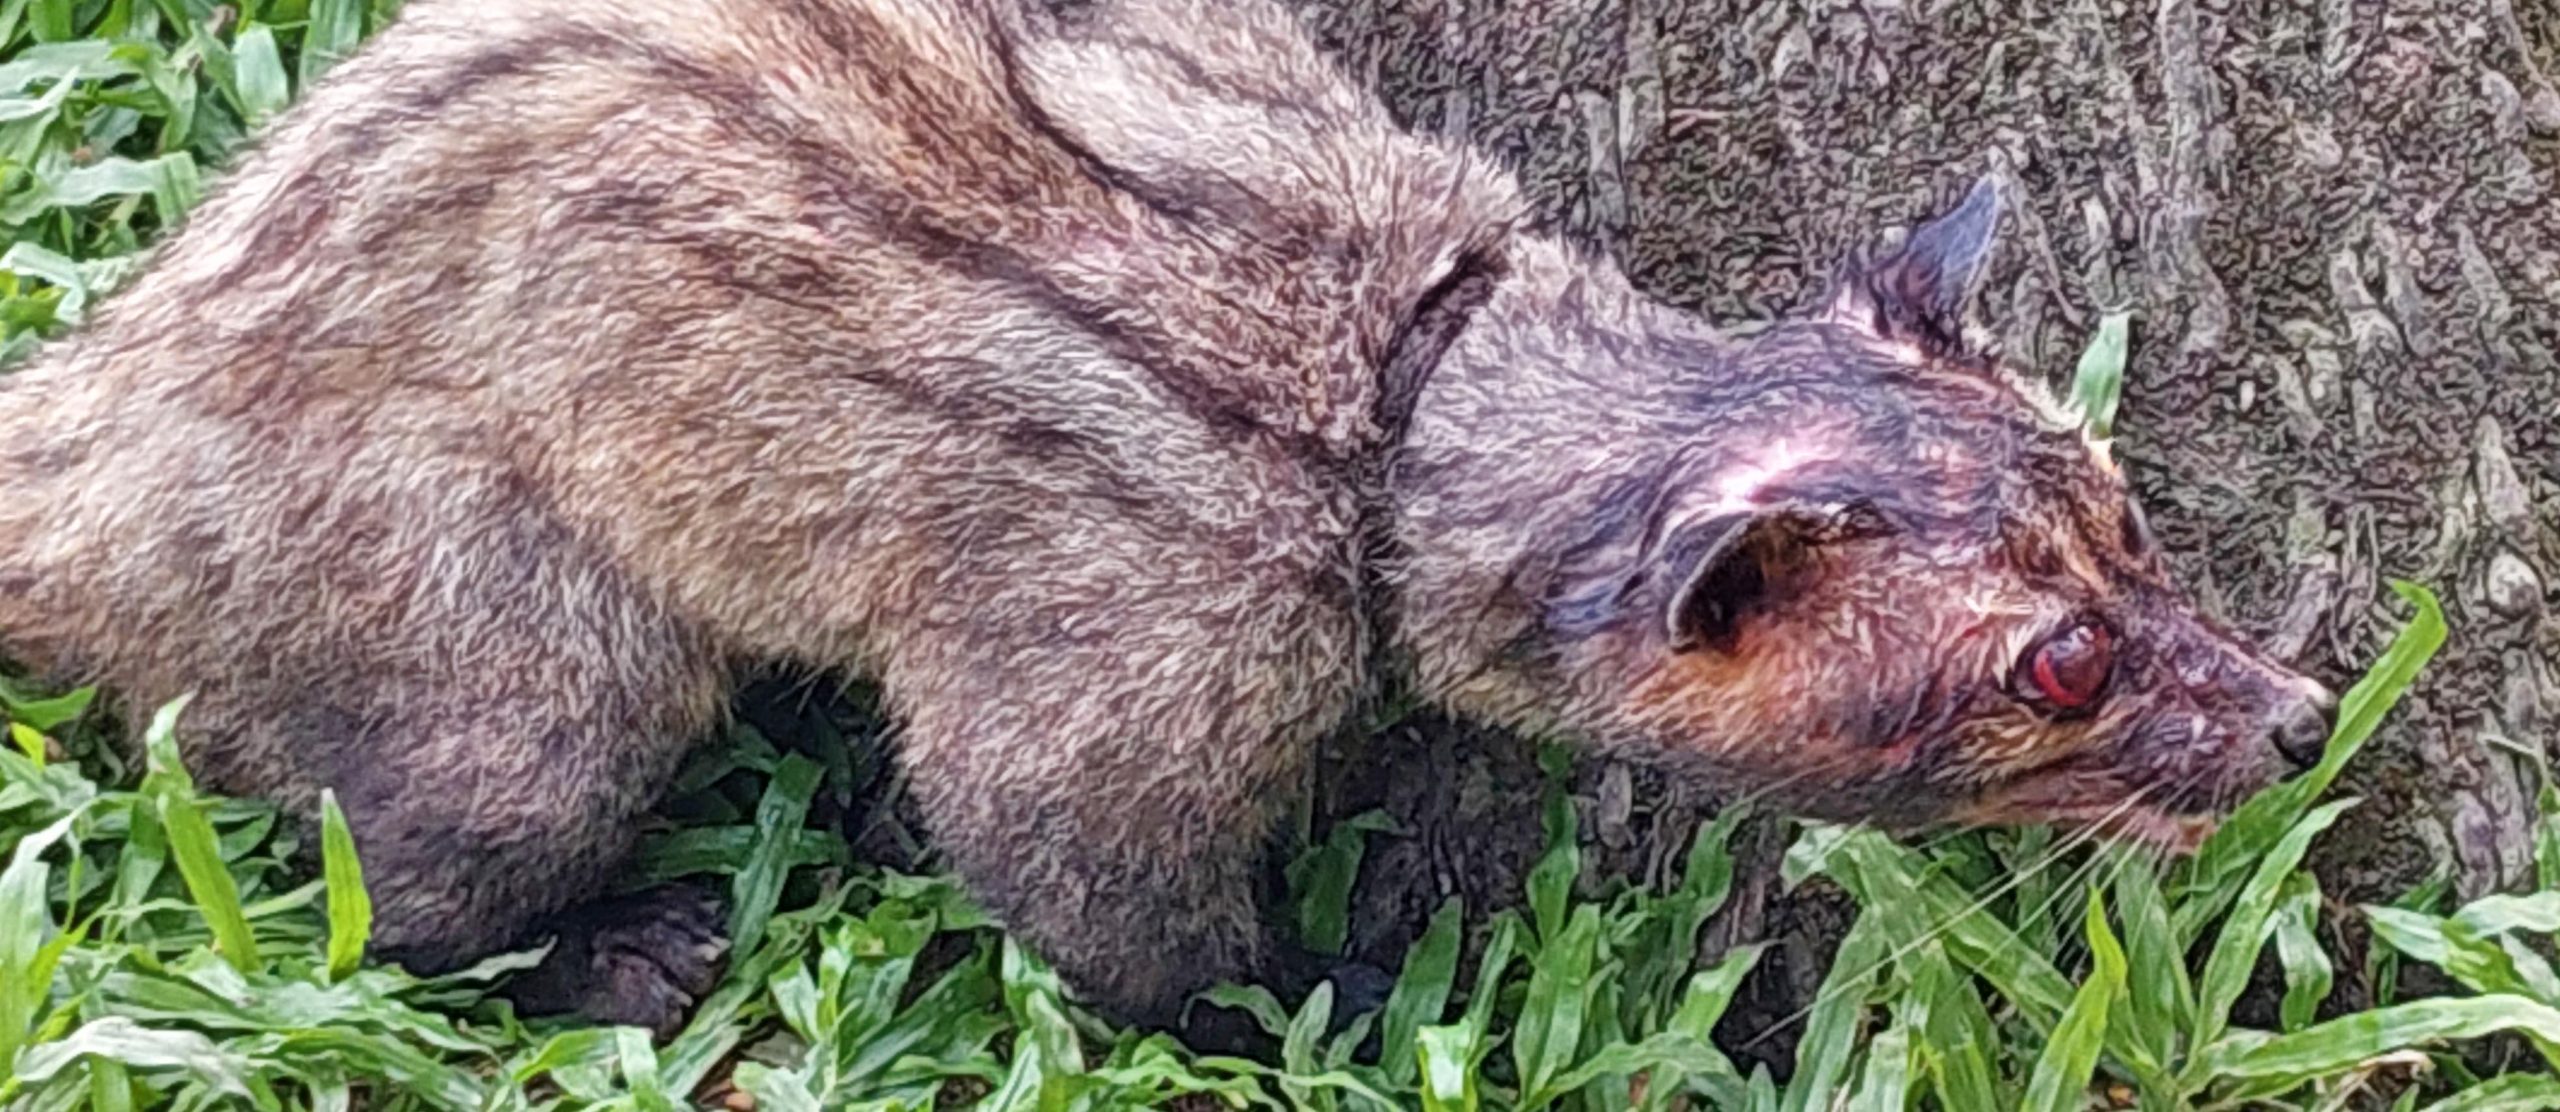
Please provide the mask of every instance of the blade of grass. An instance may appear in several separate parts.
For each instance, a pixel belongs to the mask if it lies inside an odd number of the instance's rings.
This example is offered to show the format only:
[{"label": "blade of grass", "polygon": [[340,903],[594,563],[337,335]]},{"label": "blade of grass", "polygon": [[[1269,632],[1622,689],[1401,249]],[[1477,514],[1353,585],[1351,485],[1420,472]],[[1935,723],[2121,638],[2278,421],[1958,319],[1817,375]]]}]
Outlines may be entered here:
[{"label": "blade of grass", "polygon": [[2560,1106],[2560,1080],[2549,1076],[2525,1074],[2508,1074],[2484,1081],[2427,1106],[2424,1112],[2547,1112]]},{"label": "blade of grass", "polygon": [[1514,1061],[1520,1081],[1524,1107],[1535,1108],[1562,1093],[1547,1087],[1575,1061],[1581,1037],[1600,925],[1598,906],[1585,904],[1575,908],[1561,936],[1543,941],[1532,964],[1531,978],[1513,1041]]},{"label": "blade of grass", "polygon": [[2117,912],[2124,926],[2129,967],[2143,971],[2128,980],[2128,997],[2122,1015],[2110,1025],[2109,1047],[2125,1059],[2147,1090],[2170,1088],[2163,1073],[2178,1057],[2181,1037],[2193,1012],[2193,989],[2184,952],[2177,946],[2155,872],[2138,862],[2116,871],[2112,886]]},{"label": "blade of grass", "polygon": [[312,0],[304,28],[297,65],[299,87],[307,90],[327,71],[352,53],[364,30],[365,5],[363,0]]},{"label": "blade of grass", "polygon": [[1417,1032],[1415,1048],[1421,1082],[1421,1101],[1426,1112],[1475,1112],[1481,1105],[1474,1065],[1484,1050],[1478,1030],[1468,1025],[1428,1026]]},{"label": "blade of grass", "polygon": [[2272,850],[2261,859],[2224,922],[2200,978],[2198,1008],[2192,1036],[2195,1045],[2208,1045],[2218,1038],[2228,1024],[2230,1011],[2247,987],[2247,981],[2270,932],[2270,920],[2282,888],[2315,837],[2357,801],[2344,798],[2319,807],[2294,824]]},{"label": "blade of grass", "polygon": [[2033,1066],[2023,1108],[2052,1112],[2073,1112],[2087,1105],[2086,1091],[2104,1042],[2112,1003],[2124,990],[2127,963],[2123,951],[2107,925],[2103,902],[2095,890],[2088,895],[2083,928],[2095,969],[2076,994]]},{"label": "blade of grass", "polygon": [[2343,1071],[2382,1055],[2446,1040],[2477,1038],[2504,1031],[2513,1031],[2560,1043],[2560,1009],[2509,994],[2460,998],[2432,998],[2339,1017],[2298,1032],[2247,1041],[2228,1040],[2209,1048],[2198,1060],[2205,1074],[2229,1079],[2313,1078]]},{"label": "blade of grass", "polygon": [[1421,1027],[1440,1021],[1453,988],[1463,929],[1463,902],[1454,895],[1443,903],[1418,941],[1406,953],[1402,969],[1385,1005],[1379,1059],[1389,1082],[1401,1086],[1413,1082],[1418,1062],[1413,1053],[1414,1038]]},{"label": "blade of grass", "polygon": [[759,834],[746,866],[733,877],[730,932],[732,953],[750,952],[760,944],[767,924],[776,909],[795,854],[796,838],[817,788],[822,766],[796,753],[784,758],[759,803],[755,823]]},{"label": "blade of grass", "polygon": [[224,860],[216,834],[199,805],[191,777],[186,772],[176,747],[175,725],[189,699],[183,697],[158,709],[145,733],[145,749],[149,768],[144,789],[151,796],[171,855],[190,894],[214,936],[217,952],[242,973],[258,972],[260,964],[255,942],[241,905],[237,883]]},{"label": "blade of grass", "polygon": [[1910,1029],[1897,1024],[1876,1036],[1867,1047],[1864,1068],[1847,1098],[1850,1108],[1899,1110],[1909,1106],[1914,1052]]},{"label": "blade of grass", "polygon": [[1842,1080],[1847,1076],[1859,1026],[1868,1006],[1867,995],[1886,954],[1887,940],[1878,920],[1872,914],[1862,914],[1841,942],[1809,1016],[1797,1049],[1795,1074],[1784,1094],[1784,1112],[1817,1112],[1831,1107]]},{"label": "blade of grass", "polygon": [[1546,791],[1542,818],[1546,849],[1529,874],[1526,885],[1537,939],[1543,947],[1567,929],[1567,906],[1581,863],[1572,802],[1561,781],[1559,772],[1550,768],[1550,782]]},{"label": "blade of grass", "polygon": [[323,870],[327,893],[329,936],[327,951],[327,975],[332,981],[343,980],[357,969],[370,936],[372,908],[348,822],[332,791],[324,789],[321,795]]},{"label": "blade of grass", "polygon": [[291,100],[290,85],[273,32],[265,26],[249,26],[234,38],[231,48],[234,78],[236,82],[241,115],[248,124],[255,126],[282,110]]},{"label": "blade of grass", "polygon": [[1686,1075],[1708,1089],[1716,1107],[1733,1107],[1744,1099],[1744,1079],[1713,1041],[1713,1030],[1745,978],[1756,965],[1765,947],[1757,944],[1737,947],[1715,966],[1690,977],[1679,1006],[1667,1025],[1667,1031],[1686,1036],[1704,1050],[1694,1061],[1657,1080],[1666,1089]]},{"label": "blade of grass", "polygon": [[2390,586],[2415,608],[2416,613],[2374,665],[2342,698],[2334,731],[2320,762],[2310,771],[2255,796],[2237,810],[2178,872],[2179,880],[2170,886],[2177,937],[2188,942],[2200,937],[2206,925],[2226,908],[2249,871],[2285,834],[2360,750],[2446,640],[2447,630],[2441,608],[2432,592],[2415,584],[2394,580]]},{"label": "blade of grass", "polygon": [[1383,811],[1371,811],[1334,823],[1323,842],[1292,863],[1286,872],[1302,945],[1317,954],[1339,956],[1348,937],[1351,896],[1370,832],[1392,829],[1393,823]]},{"label": "blade of grass", "polygon": [[1927,1024],[1921,1046],[1930,1077],[1944,1107],[1955,1109],[1987,1109],[2004,1107],[1992,1058],[1999,1044],[1989,1014],[1973,982],[1959,973],[1942,948],[1933,942],[1914,951],[1910,958],[1916,970],[1912,991],[1929,1000]]},{"label": "blade of grass", "polygon": [[43,1084],[85,1059],[112,1061],[129,1068],[180,1070],[190,1079],[223,1094],[244,1099],[251,1097],[248,1081],[258,1068],[239,1052],[226,1050],[201,1033],[181,1030],[152,1030],[122,1016],[107,1016],[90,1021],[62,1039],[30,1046],[15,1059],[13,1081],[30,1086]]},{"label": "blade of grass", "polygon": [[2130,311],[2112,310],[2101,315],[2098,331],[2084,350],[2075,372],[2071,394],[2072,405],[2081,415],[2089,435],[2100,440],[2110,439],[2120,398],[2127,352]]},{"label": "blade of grass", "polygon": [[2285,880],[2273,921],[2279,959],[2287,986],[2280,1007],[2281,1026],[2287,1032],[2303,1029],[2314,1019],[2318,1005],[2327,999],[2333,984],[2333,967],[2316,934],[2321,892],[2315,877],[2308,872],[2297,872]]},{"label": "blade of grass", "polygon": [[77,815],[66,815],[42,830],[19,839],[6,870],[0,870],[0,1065],[12,1061],[19,1047],[32,1032],[51,991],[54,969],[62,950],[49,947],[58,933],[49,901],[50,867],[41,856],[69,835]]}]

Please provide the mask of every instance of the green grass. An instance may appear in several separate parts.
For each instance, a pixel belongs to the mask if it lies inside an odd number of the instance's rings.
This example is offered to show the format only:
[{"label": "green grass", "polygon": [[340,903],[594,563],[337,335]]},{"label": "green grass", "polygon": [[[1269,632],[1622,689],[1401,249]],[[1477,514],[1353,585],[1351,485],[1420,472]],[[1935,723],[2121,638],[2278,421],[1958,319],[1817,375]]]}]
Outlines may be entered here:
[{"label": "green grass", "polygon": [[[2560,1105],[2560,980],[2537,950],[2560,925],[2560,826],[2542,830],[2539,889],[2436,915],[2420,897],[2396,907],[2331,908],[2300,861],[2321,832],[2355,805],[2324,794],[2446,634],[2433,597],[2404,586],[2412,621],[2347,701],[2338,733],[2317,771],[2256,798],[2194,858],[2165,867],[2129,850],[2080,848],[2041,830],[1965,833],[1914,849],[1860,829],[1806,826],[1787,857],[1790,883],[1838,885],[1861,909],[1807,1015],[1787,1083],[1737,1067],[1711,1033],[1762,950],[1755,944],[1697,963],[1700,929],[1727,899],[1735,813],[1699,832],[1678,885],[1659,891],[1587,876],[1559,777],[1543,799],[1550,842],[1515,910],[1443,907],[1407,956],[1386,1007],[1331,1035],[1332,1001],[1321,993],[1294,1010],[1252,987],[1212,995],[1257,1017],[1282,1046],[1267,1062],[1196,1055],[1166,1038],[1108,1029],[1077,1009],[1043,965],[992,927],[949,880],[867,866],[809,819],[816,802],[853,796],[870,756],[838,745],[816,755],[784,752],[746,730],[687,769],[676,825],[645,842],[636,879],[707,878],[728,884],[737,949],[726,978],[676,1039],[655,1047],[634,1031],[521,1022],[487,990],[527,954],[428,980],[363,962],[370,917],[360,857],[332,800],[312,853],[268,807],[199,793],[177,756],[184,707],[161,708],[132,758],[103,743],[81,692],[52,698],[0,683],[9,736],[0,757],[0,1104],[16,1109],[674,1107],[713,1097],[767,1108],[1154,1107],[1183,1096],[1204,1106],[1473,1109],[2081,1108],[2121,1091],[2143,1108],[2344,1107],[2368,1083],[2398,1086],[2401,1108],[2528,1108]],[[0,0],[0,359],[80,317],[248,132],[388,15],[388,3]],[[2388,987],[2399,961],[2434,965],[2470,994],[2323,1011],[2338,972],[2321,943],[2338,916],[2359,918],[2384,946],[2367,978]],[[1372,818],[1333,829],[1290,869],[1300,931],[1316,946],[1338,943]],[[2122,374],[2120,322],[2085,361],[2073,398],[2105,434]],[[2282,995],[2270,1029],[2234,1019],[2255,975]],[[2480,1040],[2503,1031],[2515,1068],[2477,1077]]]},{"label": "green grass", "polygon": [[[1808,1016],[1789,1083],[1739,1071],[1710,1034],[1760,949],[1750,945],[1693,969],[1700,928],[1726,899],[1735,812],[1700,831],[1676,887],[1601,886],[1606,899],[1576,899],[1583,866],[1561,777],[1545,798],[1552,837],[1518,909],[1471,917],[1452,901],[1408,955],[1386,1007],[1328,1035],[1331,1001],[1322,991],[1292,1012],[1261,989],[1230,986],[1210,998],[1254,1013],[1283,1045],[1269,1062],[1194,1055],[1165,1036],[1111,1030],[1081,1013],[1036,959],[990,927],[952,882],[850,862],[842,840],[803,821],[820,794],[848,792],[862,755],[784,753],[747,730],[695,761],[674,811],[694,817],[644,847],[640,878],[727,877],[740,958],[685,1032],[658,1048],[634,1031],[523,1023],[485,989],[526,954],[433,980],[359,962],[369,918],[358,856],[334,802],[324,808],[317,878],[289,864],[299,849],[268,807],[200,795],[177,758],[178,705],[155,716],[132,787],[107,787],[109,754],[68,702],[0,691],[15,742],[0,758],[0,1060],[12,1064],[0,1095],[12,1108],[254,1107],[667,1107],[734,1086],[764,1107],[1153,1107],[1181,1094],[1240,1108],[2082,1108],[2092,1088],[2130,1087],[2143,1108],[2220,1107],[2255,1099],[2299,1108],[2445,1041],[2515,1030],[2545,1057],[2560,1051],[2560,979],[2518,939],[2560,929],[2560,889],[2483,900],[2448,917],[2385,907],[2358,910],[2396,953],[2439,966],[2477,993],[2313,1021],[2333,972],[2312,931],[2324,912],[2303,851],[2353,800],[2317,801],[2444,635],[2432,597],[2407,588],[2417,618],[2348,701],[2326,762],[2250,803],[2196,857],[2167,868],[2119,848],[2064,853],[2041,831],[1973,833],[1910,849],[1864,829],[1807,827],[1787,858],[1790,883],[1838,883],[1862,907]],[[2285,990],[2282,1025],[2264,1032],[2234,1026],[2230,1014],[2272,939]],[[2433,1107],[2497,1107],[2483,1093],[2560,1099],[2550,1078],[2516,1072]],[[1356,866],[1350,827],[1303,857],[1300,876]],[[1338,884],[1305,883],[1301,920],[1338,933]],[[2560,878],[2560,831],[2544,832],[2544,875]]]}]

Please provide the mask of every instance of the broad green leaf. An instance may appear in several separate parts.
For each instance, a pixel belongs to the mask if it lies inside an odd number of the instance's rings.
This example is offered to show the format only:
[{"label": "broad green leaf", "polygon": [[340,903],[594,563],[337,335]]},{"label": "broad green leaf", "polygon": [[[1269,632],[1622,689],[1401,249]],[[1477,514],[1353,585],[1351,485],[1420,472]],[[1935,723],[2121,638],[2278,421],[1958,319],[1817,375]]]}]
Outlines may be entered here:
[{"label": "broad green leaf", "polygon": [[1368,1103],[1359,1107],[1394,1108],[1394,1102],[1356,1075],[1341,1071],[1331,1071],[1323,1073],[1288,1075],[1283,1079],[1286,1086],[1296,1092],[1317,1095],[1314,1101],[1301,1100],[1299,1105],[1321,1108],[1331,1107],[1330,1093],[1348,1093],[1362,1098]]},{"label": "broad green leaf", "polygon": [[[733,874],[745,871],[760,848],[773,840],[755,826],[696,826],[673,830],[647,840],[629,867],[638,885],[651,886],[702,874]],[[837,831],[810,828],[797,831],[782,839],[789,847],[783,852],[785,868],[847,863],[849,859],[845,837]]]},{"label": "broad green leaf", "polygon": [[[17,692],[0,676],[0,709],[11,720],[39,731],[50,731],[78,716],[90,706],[96,694],[96,687],[82,687],[62,695],[46,698]],[[19,243],[0,257],[0,266],[56,283],[86,284],[75,263],[65,257],[30,243]]]},{"label": "broad green leaf", "polygon": [[1870,830],[1856,830],[1837,840],[1838,852],[1855,865],[1848,873],[1859,889],[1861,903],[1872,909],[1890,905],[1898,916],[1914,915],[1942,932],[1937,936],[1951,954],[1994,985],[2005,997],[2019,1005],[2036,1026],[2047,1027],[2067,1009],[2074,993],[2071,984],[2042,952],[1989,912],[1982,902],[1941,873],[1928,871],[1913,852]]},{"label": "broad green leaf", "polygon": [[1373,1010],[1355,1015],[1349,1021],[1328,1027],[1333,1032],[1325,1039],[1325,1049],[1319,1065],[1323,1070],[1334,1071],[1353,1066],[1355,1056],[1377,1025],[1380,1012]]},{"label": "broad green leaf", "polygon": [[[144,903],[165,869],[168,859],[166,836],[158,821],[156,811],[147,800],[126,800],[124,808],[128,823],[127,839],[119,859],[110,897],[113,905],[130,907]],[[106,928],[112,934],[118,929],[111,921]]]},{"label": "broad green leaf", "polygon": [[1508,969],[1521,932],[1520,920],[1515,913],[1507,910],[1494,916],[1471,989],[1462,1024],[1476,1036],[1472,1044],[1480,1049],[1488,1045],[1483,1041],[1490,1029],[1494,1010],[1500,998],[1502,980]]},{"label": "broad green leaf", "polygon": [[176,210],[163,213],[173,220],[192,205],[199,191],[193,159],[182,151],[145,161],[117,156],[106,157],[54,177],[37,179],[33,187],[0,202],[0,224],[21,225],[50,210],[79,208],[112,197],[151,196]]},{"label": "broad green leaf", "polygon": [[71,39],[76,32],[74,0],[33,0],[28,9],[29,26],[38,42],[57,43]]},{"label": "broad green leaf", "polygon": [[171,791],[189,793],[194,792],[194,783],[179,754],[176,744],[176,722],[193,696],[183,696],[158,708],[145,730],[144,743],[147,773],[141,789],[148,795]]},{"label": "broad green leaf", "polygon": [[1197,997],[1199,1002],[1213,1006],[1242,1010],[1252,1017],[1265,1033],[1275,1037],[1285,1036],[1292,1019],[1287,1010],[1269,989],[1258,985],[1220,984],[1203,991]]},{"label": "broad green leaf", "polygon": [[[49,283],[63,291],[56,310],[57,319],[66,325],[80,322],[90,293],[78,262],[31,241],[13,244],[5,254],[0,254],[0,268]],[[11,702],[1,699],[12,718],[37,730],[50,729],[53,725],[78,713],[89,701],[90,688],[55,701],[57,707]]]},{"label": "broad green leaf", "polygon": [[[1008,938],[1002,945],[1002,974],[1006,998],[1020,1032],[1015,1044],[1016,1068],[1004,1091],[1025,1096],[1036,1094],[1039,1107],[1060,1107],[1070,1086],[1085,1069],[1079,1041],[1059,1005],[1059,987],[1055,974],[1020,944]],[[1329,984],[1317,992],[1329,1012]],[[991,1102],[996,1107],[1012,1107],[1010,1102]]]},{"label": "broad green leaf", "polygon": [[[945,1062],[979,1054],[1004,1024],[985,1014],[989,1003],[1004,995],[993,988],[983,962],[973,961],[951,969],[924,992],[902,1006],[893,998],[886,1021],[867,1026],[847,1024],[839,1029],[837,1057],[846,1076],[862,1079],[882,1074],[900,1061],[922,1057]],[[1007,1005],[1016,1040],[1030,1039],[1045,1044],[1044,1062],[1054,1064],[1062,1074],[1078,1070],[1082,1064],[1053,987],[1041,989]]]},{"label": "broad green leaf", "polygon": [[[91,1061],[89,1095],[91,1108],[96,1112],[132,1112],[134,1105],[133,1083],[130,1072],[121,1060],[101,1058]],[[347,1106],[343,1101],[332,1104],[315,1084],[315,1112],[347,1112]]]},{"label": "broad green leaf", "polygon": [[62,83],[76,77],[102,78],[129,75],[130,67],[117,59],[112,44],[94,39],[37,45],[24,48],[0,63],[0,90],[18,92],[37,82]]},{"label": "broad green leaf", "polygon": [[1570,1071],[1553,1080],[1546,1091],[1566,1094],[1602,1077],[1632,1075],[1658,1070],[1689,1074],[1707,1074],[1731,1069],[1728,1059],[1711,1045],[1679,1032],[1662,1032],[1636,1043],[1619,1043],[1601,1050]]},{"label": "broad green leaf", "polygon": [[2066,925],[2053,905],[2065,902],[2060,889],[2069,881],[2074,870],[2056,868],[2053,829],[2047,825],[2017,830],[2001,856],[2015,885],[2007,898],[2010,927],[2042,952],[2053,953],[2064,948]]},{"label": "broad green leaf", "polygon": [[1726,807],[1696,832],[1685,863],[1681,883],[1670,900],[1673,918],[1668,937],[1674,952],[1684,956],[1695,953],[1699,928],[1726,902],[1735,870],[1730,844],[1733,833],[1750,812],[1746,806],[1737,804]]},{"label": "broad green leaf", "polygon": [[1684,1035],[1705,1051],[1673,1073],[1657,1079],[1657,1085],[1667,1088],[1685,1074],[1710,1090],[1718,1106],[1729,1107],[1742,1102],[1744,1080],[1713,1042],[1713,1030],[1751,969],[1755,967],[1764,947],[1758,944],[1737,947],[1715,966],[1691,976],[1679,1005],[1667,1025],[1667,1033]]},{"label": "broad green leaf", "polygon": [[1316,1072],[1317,1044],[1332,1019],[1334,993],[1332,981],[1320,981],[1310,992],[1284,1034],[1282,1057],[1284,1067],[1293,1074],[1310,1074]]},{"label": "broad green leaf", "polygon": [[807,1077],[799,1071],[787,1072],[770,1068],[760,1062],[741,1062],[732,1074],[731,1081],[736,1088],[754,1099],[757,1112],[821,1112],[822,1106],[818,1094],[810,1089]]},{"label": "broad green leaf", "polygon": [[1755,1067],[1747,1086],[1747,1098],[1743,1106],[1751,1112],[1779,1112],[1783,1098],[1779,1093],[1765,1063]]},{"label": "broad green leaf", "polygon": [[203,186],[200,170],[193,158],[183,152],[176,152],[156,159],[148,164],[151,170],[150,193],[159,217],[166,223],[174,224],[184,219],[202,198]]},{"label": "broad green leaf", "polygon": [[[2503,935],[2485,936],[2459,917],[2441,918],[2389,907],[2369,907],[2364,910],[2376,937],[2393,949],[2437,966],[2473,991],[2491,994],[2509,993],[2560,1003],[2560,983],[2544,958]],[[2486,918],[2495,924],[2505,919],[2493,908]]]},{"label": "broad green leaf", "polygon": [[632,1105],[641,1112],[678,1112],[679,1106],[676,1100],[666,1089],[660,1073],[657,1055],[647,1033],[637,1028],[623,1027],[615,1030],[615,1042],[624,1077],[629,1086]]},{"label": "broad green leaf", "polygon": [[1684,1033],[1701,1042],[1712,1043],[1711,1034],[1733,997],[1764,951],[1766,944],[1749,944],[1735,948],[1713,967],[1693,975],[1687,983],[1680,1005],[1669,1025],[1670,1029]]},{"label": "broad green leaf", "polygon": [[2456,911],[2450,918],[2477,935],[2490,936],[2519,931],[2542,933],[2560,932],[2560,888],[2527,895],[2497,894],[2482,897]]},{"label": "broad green leaf", "polygon": [[2440,966],[2446,963],[2451,947],[2444,933],[2445,920],[2435,916],[2388,906],[2368,905],[2362,909],[2376,938],[2404,954]]}]

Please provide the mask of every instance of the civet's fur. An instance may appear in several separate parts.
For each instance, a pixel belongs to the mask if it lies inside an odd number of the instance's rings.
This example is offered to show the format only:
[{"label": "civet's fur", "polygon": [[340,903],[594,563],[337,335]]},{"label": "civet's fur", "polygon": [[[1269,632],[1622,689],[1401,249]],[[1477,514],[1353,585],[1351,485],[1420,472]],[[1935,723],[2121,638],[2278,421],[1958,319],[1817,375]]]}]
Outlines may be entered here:
[{"label": "civet's fur", "polygon": [[[1894,254],[1847,273],[1826,311],[1736,339],[1639,297],[1615,270],[1524,229],[1512,183],[1480,157],[1400,131],[1262,0],[1116,0],[1062,14],[990,0],[415,0],[403,18],[286,116],[97,321],[0,387],[0,644],[59,678],[104,680],[134,708],[196,691],[184,728],[207,781],[305,806],[334,787],[365,851],[382,946],[428,966],[514,944],[606,879],[685,745],[717,712],[734,661],[854,663],[882,681],[932,830],[977,893],[1099,1002],[1153,1019],[1209,980],[1266,968],[1246,867],[1314,741],[1385,668],[1456,712],[1694,766],[1815,813],[1897,823],[2094,817],[2140,794],[2127,822],[2213,808],[2271,773],[2270,729],[2315,729],[2319,690],[2196,619],[2161,577],[2112,467],[2047,400],[1962,344],[1957,322],[1997,214],[1988,186]],[[2012,664],[2039,637],[2083,611],[2115,627],[2122,653],[2105,703],[2082,717],[2043,715],[2015,696]],[[589,1011],[660,1023],[695,974],[598,949]]]}]

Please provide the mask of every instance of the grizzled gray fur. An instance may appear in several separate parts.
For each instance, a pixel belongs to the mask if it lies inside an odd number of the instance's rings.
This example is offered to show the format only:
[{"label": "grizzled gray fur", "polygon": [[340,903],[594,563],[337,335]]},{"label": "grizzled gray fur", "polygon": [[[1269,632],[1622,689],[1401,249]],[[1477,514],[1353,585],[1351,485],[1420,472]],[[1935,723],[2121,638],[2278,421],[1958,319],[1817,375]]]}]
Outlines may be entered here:
[{"label": "grizzled gray fur", "polygon": [[2177,845],[2321,738],[2326,694],[2196,616],[2168,580],[2106,451],[2042,391],[1968,343],[1961,316],[2001,207],[1991,183],[1881,256],[1845,267],[1831,299],[1799,318],[1734,336],[1644,299],[1611,267],[1527,226],[1503,170],[1455,145],[1402,132],[1263,0],[1108,0],[1058,12],[1019,0],[423,0],[283,118],[100,318],[0,384],[0,644],[14,660],[147,707],[190,691],[189,755],[210,784],[303,807],[334,788],[366,856],[385,953],[428,969],[561,932],[549,995],[601,1018],[665,1026],[706,982],[698,908],[646,898],[555,918],[604,886],[689,740],[703,735],[741,661],[854,666],[880,681],[932,832],[974,891],[1096,1003],[1155,1022],[1210,980],[1270,975],[1279,954],[1252,902],[1250,866],[1314,745],[1387,677],[1460,716],[1563,735],[1763,792],[1803,812],[1895,826],[2061,819]]}]

